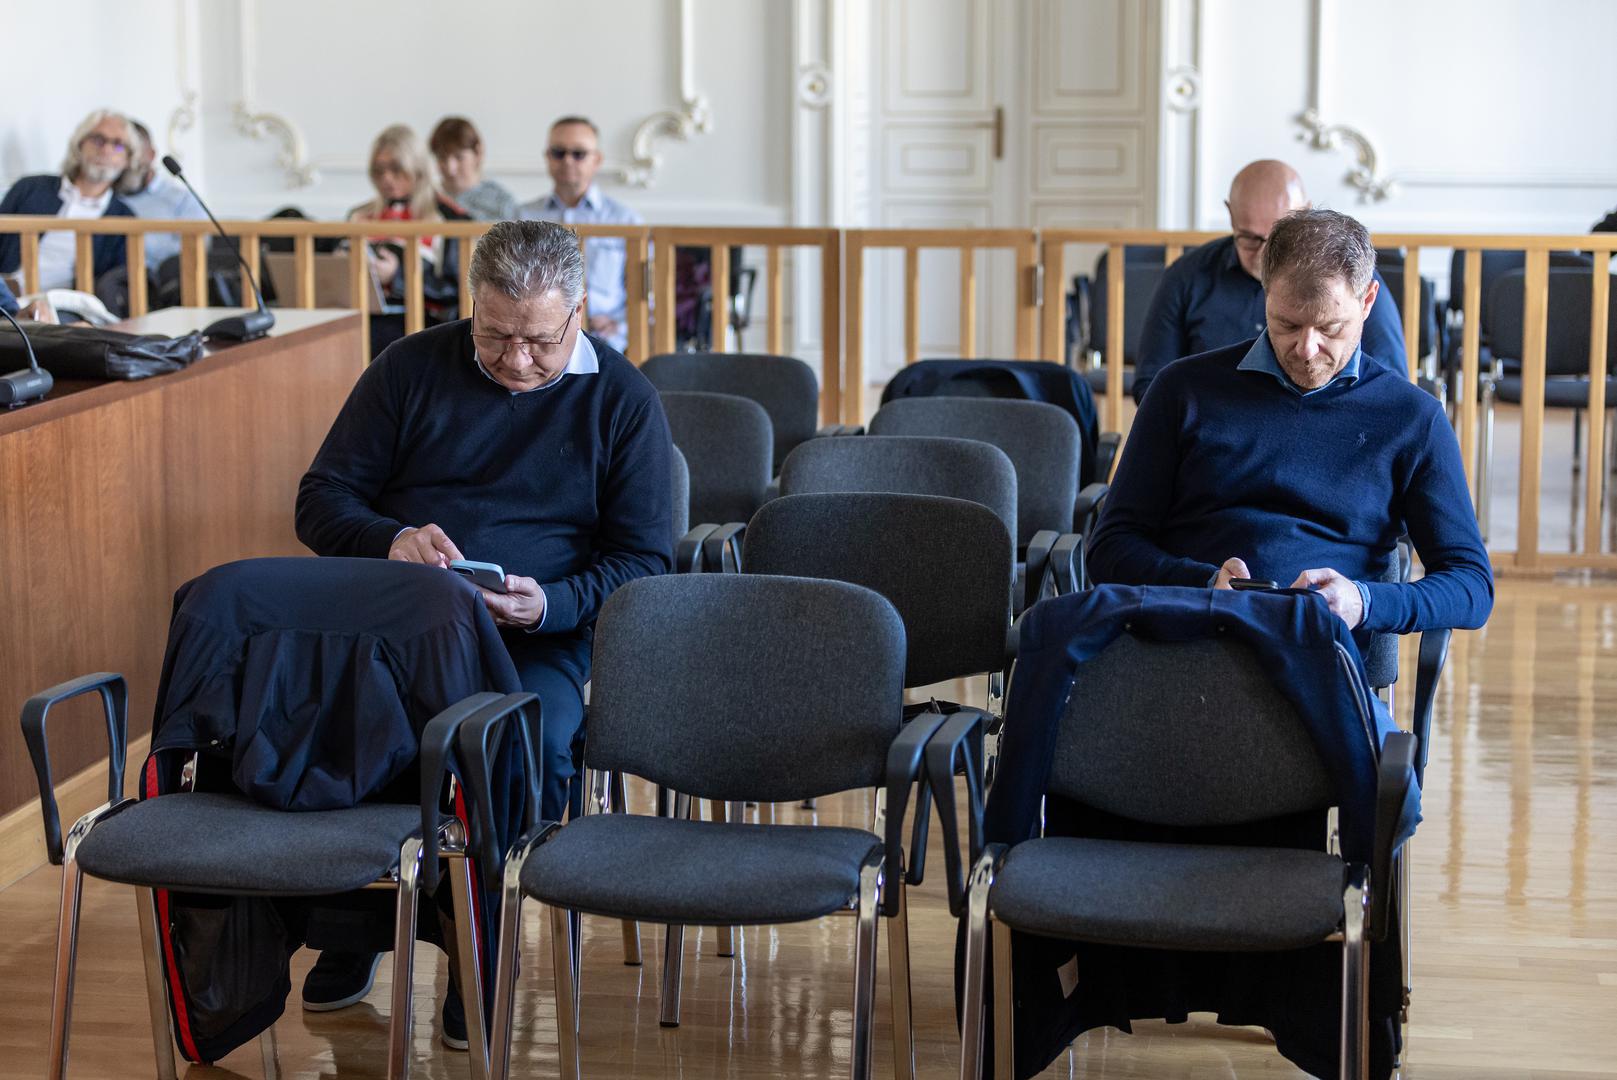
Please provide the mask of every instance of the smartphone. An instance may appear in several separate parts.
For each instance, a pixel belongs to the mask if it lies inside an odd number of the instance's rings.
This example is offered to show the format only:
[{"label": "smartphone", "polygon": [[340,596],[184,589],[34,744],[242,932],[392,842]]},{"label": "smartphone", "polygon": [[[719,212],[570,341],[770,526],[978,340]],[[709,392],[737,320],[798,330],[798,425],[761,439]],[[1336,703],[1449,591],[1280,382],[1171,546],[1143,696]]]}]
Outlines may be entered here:
[{"label": "smartphone", "polygon": [[1231,578],[1229,582],[1230,587],[1235,590],[1273,590],[1279,588],[1277,582],[1265,579],[1247,578]]},{"label": "smartphone", "polygon": [[497,564],[464,560],[453,560],[449,565],[450,570],[470,579],[475,586],[496,593],[503,594],[507,593],[504,570]]}]

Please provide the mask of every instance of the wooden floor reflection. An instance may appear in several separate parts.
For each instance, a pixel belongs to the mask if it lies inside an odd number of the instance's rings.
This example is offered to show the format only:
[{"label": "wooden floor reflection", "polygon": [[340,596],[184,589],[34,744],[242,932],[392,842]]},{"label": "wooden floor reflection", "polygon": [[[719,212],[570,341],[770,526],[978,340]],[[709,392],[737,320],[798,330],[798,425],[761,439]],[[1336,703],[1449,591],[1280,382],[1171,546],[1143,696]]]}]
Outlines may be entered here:
[{"label": "wooden floor reflection", "polygon": [[[1614,581],[1530,581],[1501,581],[1494,619],[1482,633],[1457,635],[1438,705],[1423,824],[1414,843],[1415,997],[1405,1076],[1419,1078],[1617,1077],[1617,594]],[[624,967],[617,924],[586,919],[582,1034],[586,1075],[597,1077],[750,1077],[847,1075],[854,923],[846,918],[806,925],[748,929],[737,960],[718,958],[712,931],[688,934],[683,1027],[666,1031],[656,1023],[660,935],[648,927],[644,968]],[[153,1075],[131,892],[92,882],[85,893],[72,1075],[85,1078]],[[1088,1033],[1045,1076],[1189,1078],[1301,1075],[1276,1054],[1261,1030],[1221,1028],[1203,1018],[1184,1025],[1141,1023],[1132,1037],[1113,1030]],[[0,981],[7,988],[0,1020],[0,1077],[43,1075],[58,874],[45,868],[0,893]],[[336,1014],[304,1014],[294,1001],[277,1026],[283,1077],[380,1077],[385,1070],[386,967],[365,1004]],[[952,924],[942,901],[939,858],[926,885],[911,893],[918,1070],[922,1077],[953,1076],[958,1062],[952,1003]],[[518,1075],[556,1075],[555,1019],[544,920],[528,917],[514,1056]],[[466,1057],[444,1051],[435,1040],[445,969],[430,948],[421,954],[416,999],[417,1076],[465,1077]],[[213,1069],[191,1068],[188,1077],[260,1076],[256,1050],[250,1046]],[[885,961],[878,986],[877,1076],[890,1076]],[[861,822],[866,801],[847,796],[822,801],[821,822]],[[939,694],[980,696],[981,685],[939,688]],[[296,988],[310,958],[300,953],[293,974]]]}]

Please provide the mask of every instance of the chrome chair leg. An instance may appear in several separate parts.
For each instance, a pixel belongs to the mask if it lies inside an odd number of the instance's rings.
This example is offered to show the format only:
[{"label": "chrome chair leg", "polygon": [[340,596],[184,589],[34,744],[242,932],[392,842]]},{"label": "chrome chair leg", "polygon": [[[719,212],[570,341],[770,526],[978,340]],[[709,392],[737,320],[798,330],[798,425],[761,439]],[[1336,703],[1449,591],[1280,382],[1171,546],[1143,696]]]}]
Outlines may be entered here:
[{"label": "chrome chair leg", "polygon": [[496,946],[494,999],[489,1035],[489,1074],[492,1080],[506,1080],[510,1070],[510,1059],[514,1022],[514,1003],[517,957],[521,940],[521,912],[523,900],[520,884],[520,870],[525,859],[513,855],[506,863],[502,893],[499,931]]},{"label": "chrome chair leg", "polygon": [[1405,840],[1396,857],[1397,896],[1395,906],[1399,920],[1403,946],[1401,951],[1403,1002],[1406,1019],[1413,988],[1412,967],[1411,888],[1409,846],[1414,838]]},{"label": "chrome chair leg", "polygon": [[[629,966],[641,966],[643,962],[640,927],[636,920],[621,920],[621,927],[624,955],[624,965]],[[624,813],[628,812],[625,780],[623,774],[616,771],[610,774],[609,805],[613,812]]]},{"label": "chrome chair leg", "polygon": [[572,960],[572,924],[566,909],[551,907],[552,959],[555,987],[560,1073],[564,1080],[580,1080],[579,1034],[579,1012]]},{"label": "chrome chair leg", "polygon": [[456,925],[456,954],[459,989],[467,1025],[472,1080],[488,1080],[488,1043],[483,1004],[481,967],[474,923],[475,915],[471,901],[472,892],[477,886],[473,878],[471,860],[463,855],[452,860],[456,864],[449,875],[453,908]]},{"label": "chrome chair leg", "polygon": [[1363,867],[1352,870],[1344,894],[1343,955],[1340,1080],[1361,1080],[1368,1075],[1368,1009],[1367,947],[1365,928],[1368,894]]},{"label": "chrome chair leg", "polygon": [[277,1043],[274,1026],[272,1025],[262,1032],[258,1040],[260,1052],[262,1074],[265,1080],[279,1080],[279,1074],[277,1052]]},{"label": "chrome chair leg", "polygon": [[82,887],[82,873],[78,867],[75,854],[76,840],[70,836],[62,867],[62,876],[55,975],[49,1043],[49,1075],[52,1080],[62,1080],[66,1074],[69,1046],[68,1042],[76,957],[76,946]]},{"label": "chrome chair leg", "polygon": [[994,982],[994,1041],[995,1077],[1014,1077],[1014,1006],[1012,936],[1011,928],[1003,922],[995,922],[993,926]]},{"label": "chrome chair leg", "polygon": [[897,912],[887,923],[889,975],[892,1018],[894,1073],[896,1080],[911,1080],[915,1075],[907,901],[904,879],[900,877],[898,881],[887,885],[898,890]]},{"label": "chrome chair leg", "polygon": [[156,912],[155,893],[152,889],[136,888],[136,896],[152,1034],[158,1080],[177,1080],[176,1061]]},{"label": "chrome chair leg", "polygon": [[[684,930],[683,925],[668,925],[665,929],[664,958],[660,996],[659,1024],[663,1027],[677,1027],[679,1023]],[[684,820],[690,816],[692,805],[691,796],[677,792],[674,797],[673,817]]]},{"label": "chrome chair leg", "polygon": [[393,981],[391,1003],[388,1074],[389,1080],[404,1080],[409,1072],[411,1046],[412,994],[413,965],[419,879],[423,842],[419,837],[410,837],[401,846],[397,891]]},{"label": "chrome chair leg", "polygon": [[879,913],[879,899],[882,882],[882,862],[877,858],[868,862],[861,868],[858,900],[855,963],[855,981],[853,1011],[853,1041],[851,1057],[851,1075],[854,1080],[868,1080],[871,1074],[873,1051],[873,1011],[877,957],[877,925]]},{"label": "chrome chair leg", "polygon": [[967,909],[967,931],[962,998],[962,1034],[960,1080],[980,1080],[982,1073],[985,979],[985,964],[987,959],[988,901],[993,879],[992,867],[981,861],[973,870],[969,886]]},{"label": "chrome chair leg", "polygon": [[[731,925],[725,925],[717,928],[716,938],[717,946],[716,956],[733,959],[737,952],[737,943],[740,937],[739,928]],[[733,823],[741,823],[745,821],[745,808],[743,802],[728,802],[714,801],[710,804],[714,820],[727,821]]]}]

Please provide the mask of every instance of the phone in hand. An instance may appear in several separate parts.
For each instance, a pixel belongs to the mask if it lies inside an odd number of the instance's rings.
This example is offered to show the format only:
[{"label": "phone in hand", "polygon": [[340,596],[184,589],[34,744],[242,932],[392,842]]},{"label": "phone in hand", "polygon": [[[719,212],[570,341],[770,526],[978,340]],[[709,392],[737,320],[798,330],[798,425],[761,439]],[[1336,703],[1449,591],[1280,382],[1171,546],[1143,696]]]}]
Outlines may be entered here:
[{"label": "phone in hand", "polygon": [[1251,578],[1230,578],[1229,583],[1230,588],[1234,590],[1274,590],[1279,588],[1278,583],[1272,580]]},{"label": "phone in hand", "polygon": [[507,592],[504,569],[497,564],[465,560],[453,560],[449,565],[450,570],[470,579],[474,585],[494,593],[503,594]]}]

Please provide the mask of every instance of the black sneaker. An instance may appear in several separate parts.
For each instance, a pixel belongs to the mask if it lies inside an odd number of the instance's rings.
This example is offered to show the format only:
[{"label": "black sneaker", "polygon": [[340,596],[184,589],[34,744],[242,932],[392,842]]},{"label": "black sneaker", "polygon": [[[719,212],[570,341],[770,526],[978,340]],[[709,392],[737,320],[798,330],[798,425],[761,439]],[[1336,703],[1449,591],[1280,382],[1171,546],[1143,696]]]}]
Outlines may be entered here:
[{"label": "black sneaker", "polygon": [[462,1000],[452,981],[449,986],[442,1012],[441,1040],[446,1047],[459,1051],[468,1051],[469,1044],[464,1007]]},{"label": "black sneaker", "polygon": [[380,953],[351,953],[328,950],[322,952],[305,979],[302,994],[302,1004],[306,1011],[321,1012],[338,1010],[358,1003],[370,992],[381,957]]}]

